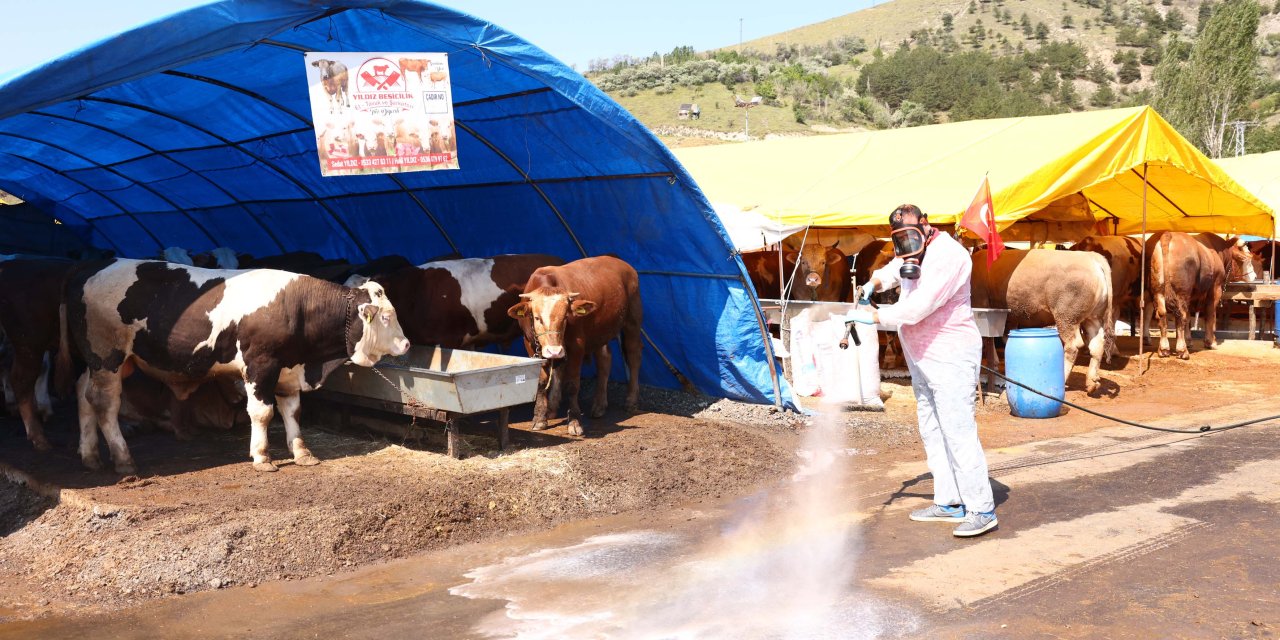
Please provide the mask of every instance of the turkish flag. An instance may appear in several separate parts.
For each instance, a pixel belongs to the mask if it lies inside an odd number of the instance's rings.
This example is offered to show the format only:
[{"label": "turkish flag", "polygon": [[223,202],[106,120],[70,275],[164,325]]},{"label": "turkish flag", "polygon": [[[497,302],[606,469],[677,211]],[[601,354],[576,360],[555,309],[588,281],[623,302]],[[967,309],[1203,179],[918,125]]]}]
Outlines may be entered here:
[{"label": "turkish flag", "polygon": [[971,231],[980,238],[986,241],[988,248],[987,262],[989,267],[998,257],[1005,247],[997,230],[988,178],[984,175],[979,189],[971,203],[964,212],[960,222],[961,226]]}]

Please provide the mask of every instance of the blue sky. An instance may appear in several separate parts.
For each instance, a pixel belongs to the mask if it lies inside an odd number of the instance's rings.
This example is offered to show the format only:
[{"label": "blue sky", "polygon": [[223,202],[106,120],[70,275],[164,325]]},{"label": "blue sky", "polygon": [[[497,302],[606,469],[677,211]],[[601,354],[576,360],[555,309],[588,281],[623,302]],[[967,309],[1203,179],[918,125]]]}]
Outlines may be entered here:
[{"label": "blue sky", "polygon": [[[644,55],[686,44],[701,50],[737,43],[741,17],[743,38],[747,40],[842,15],[871,5],[871,0],[808,0],[802,3],[710,0],[642,0],[638,2],[575,0],[443,0],[439,3],[487,19],[529,40],[560,59],[583,70],[589,60],[621,54]],[[1,0],[5,35],[0,41],[0,76],[34,65],[159,16],[201,4],[204,0]]]}]

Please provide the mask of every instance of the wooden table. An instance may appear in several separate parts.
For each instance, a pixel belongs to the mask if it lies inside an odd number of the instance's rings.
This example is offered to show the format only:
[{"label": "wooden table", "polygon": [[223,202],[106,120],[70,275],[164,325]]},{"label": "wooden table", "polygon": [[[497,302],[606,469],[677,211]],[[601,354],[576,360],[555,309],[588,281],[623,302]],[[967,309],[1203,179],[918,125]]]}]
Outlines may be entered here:
[{"label": "wooden table", "polygon": [[1258,330],[1257,313],[1258,308],[1275,307],[1276,301],[1280,299],[1280,284],[1274,283],[1248,283],[1239,282],[1226,285],[1222,299],[1227,302],[1241,302],[1248,303],[1249,324],[1248,335],[1249,340],[1257,339]]}]

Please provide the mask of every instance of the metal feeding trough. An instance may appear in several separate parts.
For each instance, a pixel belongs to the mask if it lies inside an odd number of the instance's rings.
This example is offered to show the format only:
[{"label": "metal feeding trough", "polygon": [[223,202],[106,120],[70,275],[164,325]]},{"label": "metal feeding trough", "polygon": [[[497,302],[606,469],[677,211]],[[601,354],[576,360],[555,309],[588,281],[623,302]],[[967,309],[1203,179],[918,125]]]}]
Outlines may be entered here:
[{"label": "metal feeding trough", "polygon": [[328,377],[319,392],[336,402],[407,415],[445,423],[448,440],[448,455],[456,458],[460,456],[459,436],[456,421],[464,416],[498,410],[499,441],[503,450],[508,448],[509,407],[533,402],[536,397],[541,359],[451,349],[431,346],[413,346],[404,356],[384,357],[373,369],[349,364],[341,366]]}]

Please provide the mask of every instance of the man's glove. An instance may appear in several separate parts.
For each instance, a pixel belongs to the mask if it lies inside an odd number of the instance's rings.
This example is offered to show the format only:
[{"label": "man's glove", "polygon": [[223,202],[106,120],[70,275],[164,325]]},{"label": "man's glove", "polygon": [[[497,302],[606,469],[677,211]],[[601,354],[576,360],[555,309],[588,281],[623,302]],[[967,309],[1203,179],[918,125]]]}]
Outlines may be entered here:
[{"label": "man's glove", "polygon": [[872,311],[861,309],[857,309],[847,314],[845,321],[848,322],[854,322],[873,325],[877,323],[875,315]]},{"label": "man's glove", "polygon": [[863,284],[859,289],[858,302],[865,304],[870,303],[872,295],[876,292],[875,283],[874,281],[870,281]]}]

